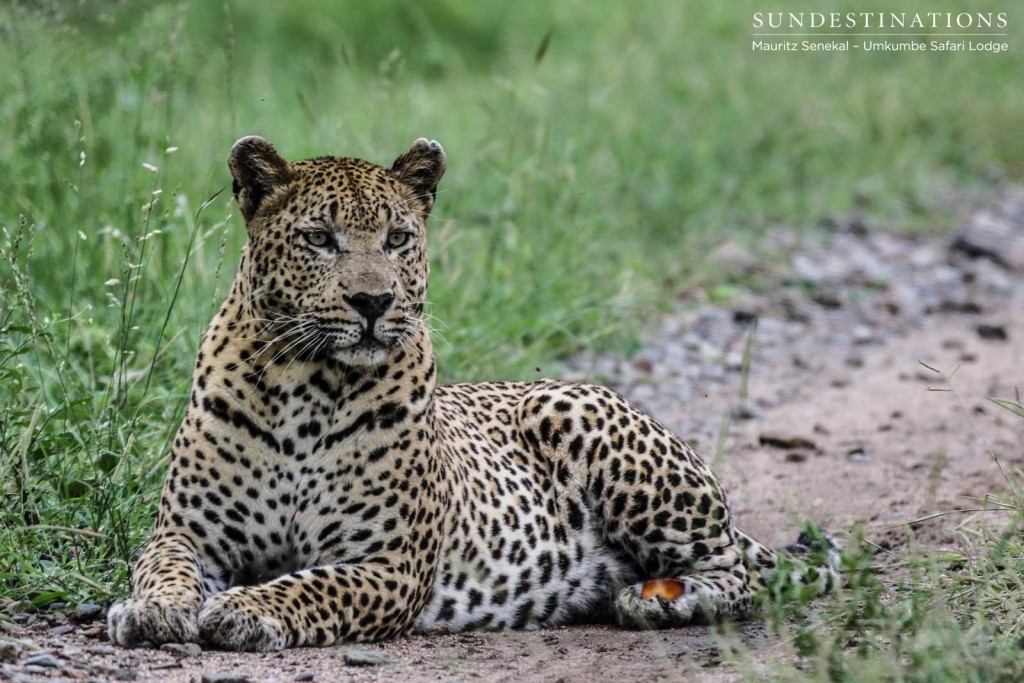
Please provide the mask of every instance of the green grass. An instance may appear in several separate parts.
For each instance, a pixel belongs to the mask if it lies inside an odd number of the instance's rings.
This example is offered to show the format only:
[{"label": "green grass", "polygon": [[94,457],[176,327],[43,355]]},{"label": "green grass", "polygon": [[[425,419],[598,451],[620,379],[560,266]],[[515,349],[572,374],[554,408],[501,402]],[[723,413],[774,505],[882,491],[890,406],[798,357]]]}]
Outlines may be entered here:
[{"label": "green grass", "polygon": [[[728,274],[709,271],[703,254],[726,239],[755,243],[766,227],[782,223],[809,228],[826,216],[867,208],[875,222],[896,228],[948,225],[944,194],[951,185],[975,186],[1024,176],[1024,90],[1017,86],[1024,61],[1018,48],[1002,55],[751,54],[749,16],[758,3],[563,2],[520,5],[460,1],[364,3],[300,0],[287,3],[137,2],[36,0],[0,6],[0,111],[7,133],[0,140],[0,284],[0,480],[5,504],[0,512],[0,601],[17,606],[107,598],[125,592],[128,561],[149,535],[170,436],[182,414],[196,343],[230,280],[245,233],[229,195],[225,157],[234,139],[253,132],[272,139],[289,159],[336,152],[387,164],[421,134],[443,141],[450,161],[431,226],[433,321],[443,378],[532,377],[578,349],[621,345],[677,291],[697,281],[728,291]],[[879,1],[836,0],[836,11],[892,9]],[[957,3],[965,9],[1014,12],[1010,1]],[[1010,21],[1010,44],[1020,43],[1019,22]]]}]

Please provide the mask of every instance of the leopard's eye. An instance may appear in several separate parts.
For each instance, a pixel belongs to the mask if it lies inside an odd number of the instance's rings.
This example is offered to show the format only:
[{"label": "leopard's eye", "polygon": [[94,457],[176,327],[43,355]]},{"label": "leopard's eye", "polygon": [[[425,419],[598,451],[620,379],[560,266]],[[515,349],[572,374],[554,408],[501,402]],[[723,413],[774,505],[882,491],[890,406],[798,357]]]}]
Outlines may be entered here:
[{"label": "leopard's eye", "polygon": [[315,247],[323,247],[328,243],[329,239],[327,232],[323,231],[312,231],[304,233],[305,240],[311,245]]},{"label": "leopard's eye", "polygon": [[391,248],[399,248],[405,245],[409,240],[412,233],[401,231],[390,232],[387,238],[387,245]]}]

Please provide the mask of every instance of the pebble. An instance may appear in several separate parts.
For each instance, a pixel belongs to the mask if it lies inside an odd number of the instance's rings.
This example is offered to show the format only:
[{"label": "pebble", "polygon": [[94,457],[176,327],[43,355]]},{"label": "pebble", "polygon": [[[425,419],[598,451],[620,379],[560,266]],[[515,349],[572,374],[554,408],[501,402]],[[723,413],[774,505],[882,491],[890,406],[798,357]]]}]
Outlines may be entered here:
[{"label": "pebble", "polygon": [[116,650],[113,646],[107,645],[98,645],[94,646],[86,647],[86,651],[91,654],[100,655],[110,655],[115,654]]},{"label": "pebble", "polygon": [[307,683],[314,680],[315,676],[313,672],[305,672],[297,675],[293,680],[297,683]]},{"label": "pebble", "polygon": [[865,345],[875,343],[878,341],[876,334],[871,328],[865,325],[860,325],[853,329],[853,340],[856,345]]},{"label": "pebble", "polygon": [[41,653],[31,656],[25,660],[24,664],[52,668],[60,668],[62,664],[54,655],[47,653]]},{"label": "pebble", "polygon": [[0,641],[0,661],[12,661],[21,653],[24,648],[20,643],[9,641]]},{"label": "pebble", "polygon": [[848,461],[859,463],[865,463],[869,461],[868,456],[862,448],[857,448],[850,450],[847,454]]},{"label": "pebble", "polygon": [[387,664],[393,660],[384,652],[368,650],[349,650],[344,655],[345,663],[351,666],[373,666]]},{"label": "pebble", "polygon": [[90,622],[101,616],[104,608],[94,603],[85,602],[76,606],[74,613],[74,618],[80,623],[85,623]]},{"label": "pebble", "polygon": [[114,671],[113,676],[113,680],[126,681],[131,681],[137,679],[137,672],[135,668],[123,667]]},{"label": "pebble", "polygon": [[1008,335],[1005,326],[1001,325],[985,324],[979,324],[976,328],[977,333],[981,339],[996,341],[1007,341]]},{"label": "pebble", "polygon": [[747,402],[742,402],[732,408],[731,415],[734,420],[749,420],[761,418],[761,413]]},{"label": "pebble", "polygon": [[201,683],[254,683],[251,679],[233,674],[229,674],[216,672],[205,671],[201,673]]},{"label": "pebble", "polygon": [[73,626],[66,624],[55,627],[51,630],[53,634],[59,636],[65,635],[75,630]]},{"label": "pebble", "polygon": [[187,643],[183,644],[175,643],[166,643],[160,646],[160,650],[171,654],[177,657],[198,657],[201,653],[201,647],[195,643]]},{"label": "pebble", "polygon": [[96,638],[105,639],[107,630],[106,625],[100,624],[98,625],[92,626],[82,630],[81,634],[88,638]]},{"label": "pebble", "polygon": [[817,450],[818,446],[816,442],[807,437],[795,435],[767,432],[762,432],[759,436],[759,441],[760,445],[783,449],[804,449]]},{"label": "pebble", "polygon": [[756,311],[749,309],[737,309],[733,311],[733,322],[739,325],[748,325],[757,320],[757,315]]}]

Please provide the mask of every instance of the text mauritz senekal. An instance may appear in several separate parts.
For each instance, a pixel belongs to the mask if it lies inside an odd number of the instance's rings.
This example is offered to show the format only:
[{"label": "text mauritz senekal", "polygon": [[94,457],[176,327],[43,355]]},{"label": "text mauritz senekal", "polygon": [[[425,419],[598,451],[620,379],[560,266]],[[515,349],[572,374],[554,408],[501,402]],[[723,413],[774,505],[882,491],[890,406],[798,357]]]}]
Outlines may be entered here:
[{"label": "text mauritz senekal", "polygon": [[992,40],[924,40],[902,39],[895,35],[893,39],[824,40],[820,39],[787,40],[767,39],[754,39],[752,43],[752,51],[767,52],[849,52],[853,51],[874,52],[978,52],[999,53],[1009,51],[1008,43]]}]

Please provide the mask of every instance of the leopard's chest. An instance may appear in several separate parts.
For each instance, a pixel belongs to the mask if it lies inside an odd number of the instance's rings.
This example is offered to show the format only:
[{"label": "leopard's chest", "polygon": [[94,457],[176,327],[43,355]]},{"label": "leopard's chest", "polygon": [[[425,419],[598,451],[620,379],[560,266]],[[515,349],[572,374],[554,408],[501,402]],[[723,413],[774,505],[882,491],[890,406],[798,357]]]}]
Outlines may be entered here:
[{"label": "leopard's chest", "polygon": [[[217,433],[210,432],[216,449],[207,460],[218,471],[210,474],[212,492],[197,497],[184,513],[206,532],[208,575],[215,577],[220,587],[261,582],[298,569],[356,561],[387,548],[404,527],[399,501],[412,495],[409,490],[414,480],[396,467],[421,440],[402,424],[381,424],[378,404],[331,403],[328,397],[304,387],[303,391],[274,391],[269,400],[231,405],[225,409],[227,419],[216,420]],[[201,433],[195,443],[209,440]]]}]

